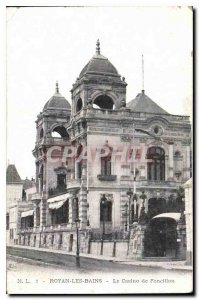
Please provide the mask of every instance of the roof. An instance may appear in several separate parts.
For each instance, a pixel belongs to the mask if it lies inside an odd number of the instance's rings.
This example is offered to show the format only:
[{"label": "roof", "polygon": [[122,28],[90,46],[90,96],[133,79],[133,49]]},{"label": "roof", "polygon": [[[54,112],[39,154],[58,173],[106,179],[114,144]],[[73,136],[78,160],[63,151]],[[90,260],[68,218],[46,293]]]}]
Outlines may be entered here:
[{"label": "roof", "polygon": [[7,184],[12,183],[22,183],[22,181],[14,164],[9,164],[11,165],[8,165],[6,172],[6,182]]},{"label": "roof", "polygon": [[106,75],[120,77],[117,70],[109,60],[105,56],[101,55],[100,50],[100,44],[99,40],[97,40],[96,47],[96,53],[91,59],[85,66],[80,73],[79,78],[86,74],[93,74]]},{"label": "roof", "polygon": [[127,107],[131,109],[136,112],[142,112],[158,114],[168,114],[168,113],[145,94],[143,90],[141,94],[140,92],[136,97],[136,98],[127,103]]},{"label": "roof", "polygon": [[59,110],[71,110],[71,106],[69,102],[60,94],[59,89],[58,82],[56,82],[55,94],[48,100],[43,109],[43,111],[50,110],[58,109]]},{"label": "roof", "polygon": [[80,73],[79,78],[86,74],[97,74],[104,75],[119,76],[117,69],[115,68],[111,62],[107,58],[100,54],[97,54],[92,57],[92,58],[86,65],[82,70]]},{"label": "roof", "polygon": [[59,93],[56,92],[52,97],[48,100],[43,109],[43,111],[51,109],[69,110],[71,110],[71,106],[69,102]]}]

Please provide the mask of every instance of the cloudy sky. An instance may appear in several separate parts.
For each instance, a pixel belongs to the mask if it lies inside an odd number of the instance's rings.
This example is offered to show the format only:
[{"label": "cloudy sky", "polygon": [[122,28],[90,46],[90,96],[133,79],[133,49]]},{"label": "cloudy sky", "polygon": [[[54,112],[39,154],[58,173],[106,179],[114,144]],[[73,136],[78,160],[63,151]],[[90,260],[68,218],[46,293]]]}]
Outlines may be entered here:
[{"label": "cloudy sky", "polygon": [[56,79],[59,81],[60,91],[71,103],[70,89],[84,66],[95,53],[95,42],[99,37],[101,44],[101,53],[109,59],[128,83],[127,90],[127,102],[134,98],[142,88],[141,57],[144,53],[145,77],[145,90],[147,95],[171,114],[182,114],[191,115],[192,89],[192,11],[188,8],[169,7],[153,8],[132,7],[88,8],[57,7],[50,8],[24,7],[24,8],[7,8],[7,147],[7,158],[10,163],[15,163],[22,178],[35,176],[34,159],[32,155],[36,137],[35,122],[37,115],[54,92]]}]

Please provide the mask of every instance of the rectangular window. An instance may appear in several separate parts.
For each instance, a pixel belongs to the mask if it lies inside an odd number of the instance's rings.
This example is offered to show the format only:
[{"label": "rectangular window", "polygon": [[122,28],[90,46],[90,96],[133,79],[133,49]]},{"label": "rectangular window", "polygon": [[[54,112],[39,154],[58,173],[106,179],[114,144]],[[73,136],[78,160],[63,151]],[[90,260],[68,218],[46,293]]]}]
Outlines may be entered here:
[{"label": "rectangular window", "polygon": [[111,159],[106,157],[104,158],[102,158],[101,161],[101,175],[111,175]]}]

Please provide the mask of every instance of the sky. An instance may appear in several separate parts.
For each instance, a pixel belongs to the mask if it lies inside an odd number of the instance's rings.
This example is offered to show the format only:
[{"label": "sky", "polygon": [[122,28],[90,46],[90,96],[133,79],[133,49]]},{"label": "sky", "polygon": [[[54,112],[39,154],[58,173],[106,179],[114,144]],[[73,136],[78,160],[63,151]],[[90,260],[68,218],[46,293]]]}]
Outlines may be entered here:
[{"label": "sky", "polygon": [[171,114],[192,115],[192,10],[187,7],[77,7],[23,7],[21,8],[7,8],[7,32],[6,47],[7,83],[6,87],[7,97],[7,163],[15,163],[21,178],[30,177],[35,177],[35,163],[32,151],[35,145],[36,135],[36,127],[35,120],[45,104],[54,93],[56,80],[58,80],[61,94],[71,103],[71,96],[70,91],[72,86],[82,69],[95,53],[96,41],[99,37],[101,46],[101,54],[107,57],[117,69],[120,75],[124,77],[127,83],[127,102],[136,97],[142,88],[142,53],[144,57],[144,85],[145,93],[160,106]]}]

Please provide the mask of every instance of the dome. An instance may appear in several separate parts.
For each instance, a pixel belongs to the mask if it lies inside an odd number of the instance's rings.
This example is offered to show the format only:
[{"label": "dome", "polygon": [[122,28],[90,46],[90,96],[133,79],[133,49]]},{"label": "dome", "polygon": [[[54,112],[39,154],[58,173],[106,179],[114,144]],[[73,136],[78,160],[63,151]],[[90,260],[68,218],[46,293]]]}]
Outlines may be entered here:
[{"label": "dome", "polygon": [[100,44],[98,39],[96,49],[96,56],[95,54],[92,58],[86,65],[82,70],[80,73],[79,78],[86,74],[96,74],[114,76],[120,76],[117,70],[107,58],[100,54]]},{"label": "dome", "polygon": [[56,90],[54,95],[48,100],[43,109],[43,111],[50,110],[55,110],[53,109],[62,110],[71,110],[71,106],[69,102],[59,93],[58,83],[56,83]]}]

